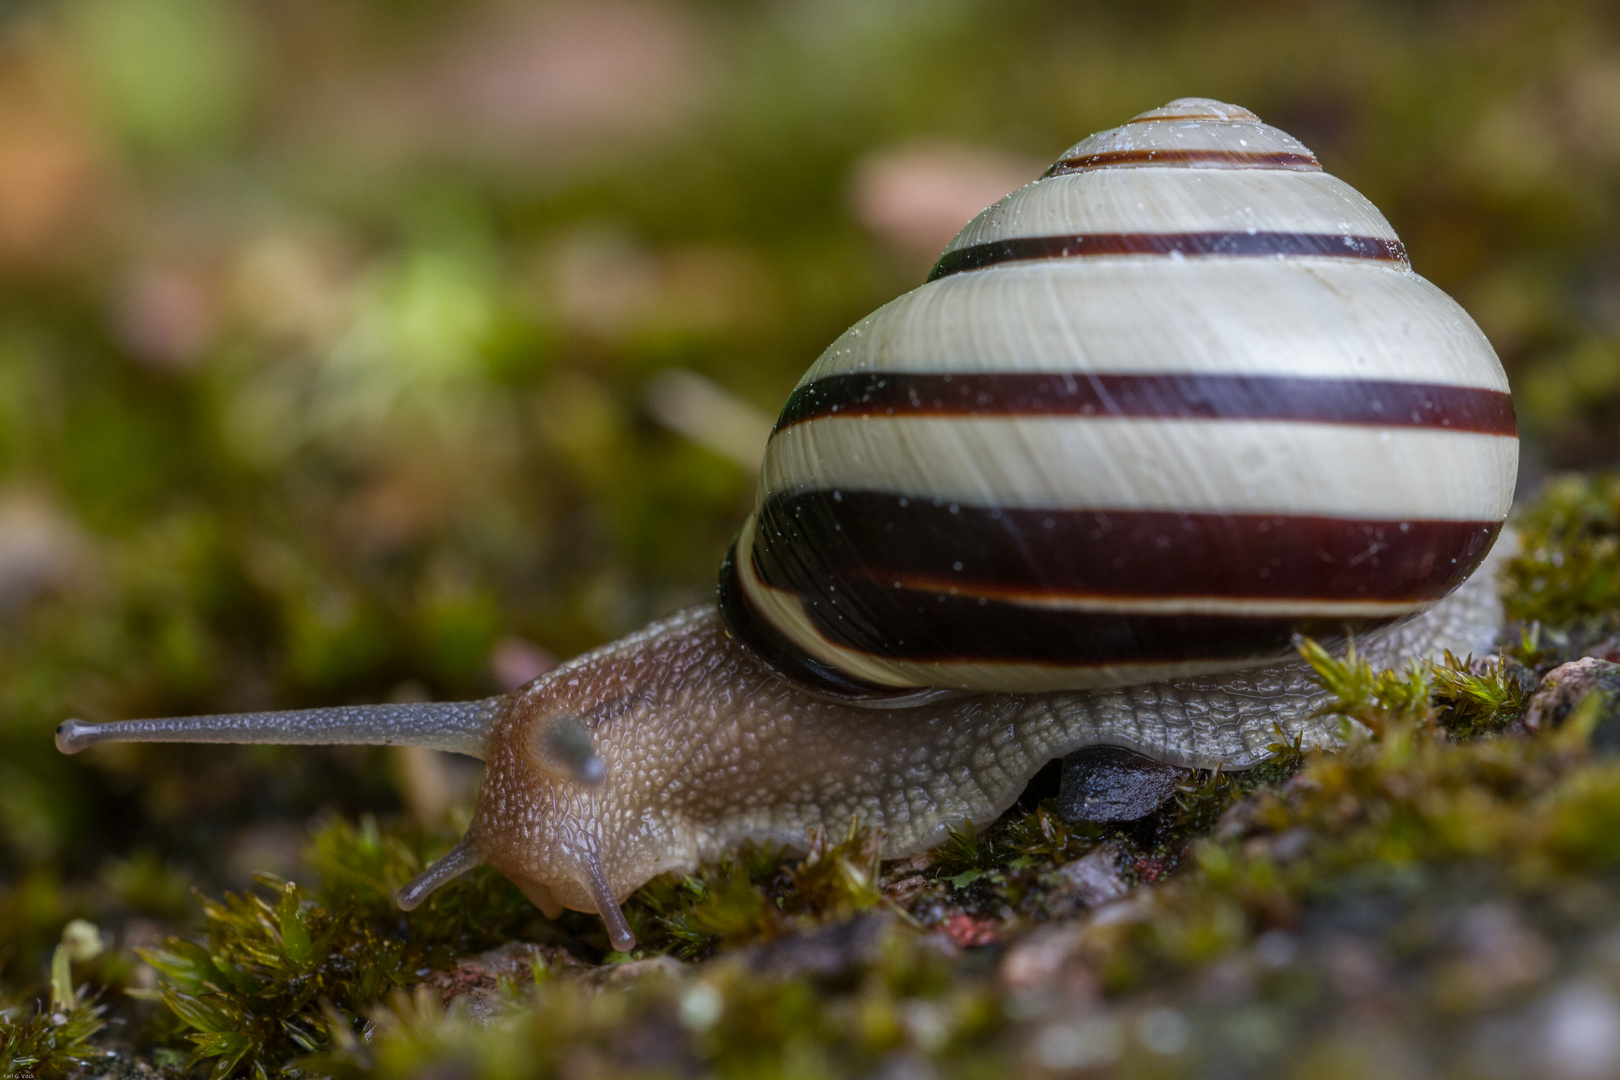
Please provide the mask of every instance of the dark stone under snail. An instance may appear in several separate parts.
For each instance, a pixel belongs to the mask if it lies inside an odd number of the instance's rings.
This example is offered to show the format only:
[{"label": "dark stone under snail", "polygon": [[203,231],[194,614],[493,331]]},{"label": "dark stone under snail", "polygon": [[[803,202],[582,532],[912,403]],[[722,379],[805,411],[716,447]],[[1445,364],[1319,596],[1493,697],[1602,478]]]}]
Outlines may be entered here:
[{"label": "dark stone under snail", "polygon": [[1046,762],[1088,745],[1118,745],[1175,765],[1246,769],[1283,733],[1322,745],[1337,736],[1314,712],[1324,696],[1290,646],[1298,632],[1356,645],[1372,662],[1493,648],[1502,617],[1488,560],[1511,503],[1517,464],[1516,428],[1505,375],[1484,335],[1458,305],[1411,270],[1401,243],[1376,209],[1290,137],[1234,105],[1184,98],[1076,145],[1044,177],[985,210],[950,245],[926,283],[850,328],[811,368],[789,399],[768,447],[755,508],[722,569],[720,604],[690,609],[569,662],[517,691],[491,700],[61,725],[56,743],[69,754],[101,741],[411,744],[482,757],[487,769],[467,836],[398,896],[409,909],[450,878],[484,861],[508,876],[549,916],[568,908],[599,911],[618,950],[635,944],[618,902],[657,873],[689,868],[747,839],[801,846],[809,827],[844,828],[852,817],[883,830],[885,858],[931,847],[963,820],[992,822]]}]

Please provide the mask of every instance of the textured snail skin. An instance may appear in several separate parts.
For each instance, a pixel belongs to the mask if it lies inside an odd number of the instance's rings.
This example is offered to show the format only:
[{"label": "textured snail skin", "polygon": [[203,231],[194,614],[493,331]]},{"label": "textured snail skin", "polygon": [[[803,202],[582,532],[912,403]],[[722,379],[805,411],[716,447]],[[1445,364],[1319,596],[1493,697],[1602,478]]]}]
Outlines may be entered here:
[{"label": "textured snail skin", "polygon": [[[883,830],[885,858],[933,847],[966,818],[981,826],[1005,811],[1045,762],[1091,744],[1119,745],[1177,765],[1242,769],[1263,758],[1282,732],[1309,745],[1331,744],[1339,737],[1337,720],[1312,715],[1326,696],[1303,662],[1122,689],[1025,695],[995,694],[951,698],[881,713],[810,696],[775,676],[727,633],[715,609],[690,610],[576,660],[510,696],[489,737],[486,777],[468,836],[483,859],[517,882],[544,909],[600,910],[593,879],[620,900],[659,872],[691,868],[749,839],[802,848],[807,828],[845,829],[852,817]],[[1481,570],[1457,592],[1412,621],[1369,637],[1359,649],[1375,666],[1393,666],[1412,656],[1487,654],[1502,624],[1493,571],[1508,542],[1502,542]],[[534,750],[547,723],[559,716],[581,720],[606,767],[606,781],[592,788],[546,766]]]}]

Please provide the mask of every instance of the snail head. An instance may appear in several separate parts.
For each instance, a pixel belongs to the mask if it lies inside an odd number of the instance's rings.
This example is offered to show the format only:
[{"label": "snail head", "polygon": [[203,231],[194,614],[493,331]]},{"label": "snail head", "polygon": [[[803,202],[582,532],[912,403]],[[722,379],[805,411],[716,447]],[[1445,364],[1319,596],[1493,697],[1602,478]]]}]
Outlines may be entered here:
[{"label": "snail head", "polygon": [[470,702],[394,704],[89,723],[71,718],[56,729],[57,748],[71,754],[101,742],[196,742],[219,743],[408,745],[459,753],[486,760],[486,773],[468,832],[450,851],[397,892],[400,908],[413,910],[449,880],[485,862],[509,876],[547,916],[558,916],[564,907],[601,913],[615,949],[631,949],[635,941],[617,901],[645,879],[646,859],[633,857],[639,830],[612,780],[635,773],[615,766],[613,747],[599,732],[611,706],[599,688],[614,681],[605,673],[623,665],[608,657],[586,657],[585,671],[578,660],[509,695]]},{"label": "snail head", "polygon": [[493,724],[486,750],[486,771],[466,840],[484,860],[511,879],[550,918],[567,908],[600,913],[615,948],[626,952],[635,943],[618,901],[645,879],[645,860],[637,857],[638,813],[626,784],[636,774],[613,720],[613,702],[601,700],[597,672],[570,667],[511,694]]}]

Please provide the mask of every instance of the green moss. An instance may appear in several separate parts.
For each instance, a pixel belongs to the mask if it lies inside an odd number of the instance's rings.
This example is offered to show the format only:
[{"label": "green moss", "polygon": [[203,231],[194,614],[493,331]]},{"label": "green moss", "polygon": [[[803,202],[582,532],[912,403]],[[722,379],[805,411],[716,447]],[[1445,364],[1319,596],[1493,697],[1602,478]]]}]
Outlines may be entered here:
[{"label": "green moss", "polygon": [[1436,709],[1436,723],[1454,737],[1465,739],[1500,732],[1523,714],[1528,704],[1530,689],[1502,662],[1490,663],[1477,672],[1447,650],[1443,663],[1428,666],[1432,679],[1431,704]]},{"label": "green moss", "polygon": [[[1159,889],[1133,929],[1099,938],[1100,964],[1117,992],[1140,986],[1229,953],[1268,928],[1296,925],[1303,910],[1354,887],[1486,860],[1512,882],[1509,890],[1535,895],[1577,875],[1614,867],[1620,855],[1613,836],[1620,825],[1620,765],[1589,759],[1584,740],[1591,724],[1578,722],[1532,739],[1458,738],[1435,719],[1445,708],[1416,690],[1430,678],[1422,669],[1367,674],[1355,661],[1327,663],[1307,649],[1336,696],[1332,711],[1363,723],[1341,752],[1308,751],[1298,782],[1251,794],[1221,838],[1199,841],[1191,852],[1194,870]],[[1465,692],[1471,701],[1496,698],[1501,688]]]},{"label": "green moss", "polygon": [[159,974],[159,988],[148,993],[180,1019],[196,1060],[207,1061],[215,1078],[246,1068],[260,1074],[328,1045],[336,1025],[396,989],[407,987],[457,958],[519,935],[537,916],[515,887],[483,867],[440,889],[417,912],[403,913],[394,908],[392,892],[422,869],[426,836],[382,832],[369,818],[357,828],[341,821],[329,823],[313,838],[308,861],[320,874],[321,886],[313,891],[266,876],[260,878],[265,891],[200,900],[206,925],[203,941],[171,939],[160,948],[139,951]]},{"label": "green moss", "polygon": [[811,832],[805,857],[788,859],[780,849],[749,845],[692,875],[666,875],[641,888],[624,907],[645,953],[668,953],[692,959],[712,955],[717,948],[768,939],[821,923],[842,919],[883,901],[878,887],[880,834],[852,822],[843,840],[831,844],[820,829]]},{"label": "green moss", "polygon": [[1064,891],[1064,883],[1049,876],[1054,870],[1089,853],[1110,831],[1093,823],[1069,824],[1059,817],[1055,801],[1045,799],[1033,806],[1017,806],[982,832],[975,832],[968,822],[950,832],[947,841],[931,853],[925,876],[932,884],[912,896],[907,907],[921,923],[936,922],[941,913],[965,912],[999,922],[1007,911],[1033,918],[1047,918],[1054,903],[1061,911],[1073,906],[1055,898]]},{"label": "green moss", "polygon": [[1169,834],[1178,841],[1203,834],[1212,829],[1223,812],[1245,793],[1244,779],[1216,770],[1199,773],[1192,782],[1182,786],[1166,816]]},{"label": "green moss", "polygon": [[936,849],[934,867],[936,876],[953,881],[961,887],[1001,861],[1003,856],[990,833],[982,834],[968,821],[964,820],[960,828],[949,827],[946,841]]},{"label": "green moss", "polygon": [[1313,668],[1320,682],[1331,698],[1320,710],[1323,715],[1340,717],[1358,723],[1376,735],[1400,723],[1432,718],[1430,710],[1431,679],[1422,665],[1414,661],[1402,668],[1376,672],[1356,651],[1352,642],[1343,659],[1336,658],[1314,640],[1306,639],[1299,644],[1300,654]]},{"label": "green moss", "polygon": [[1522,552],[1507,563],[1502,575],[1504,608],[1511,619],[1553,627],[1588,626],[1596,632],[1609,632],[1620,623],[1620,475],[1602,473],[1564,476],[1546,484],[1536,501],[1515,521],[1522,538]]},{"label": "green moss", "polygon": [[0,1001],[0,1076],[56,1078],[73,1075],[108,1056],[106,1051],[92,1044],[95,1036],[104,1028],[103,1007],[76,987],[73,964],[91,961],[104,951],[99,929],[84,920],[72,920],[64,929],[52,959],[49,1002]]},{"label": "green moss", "polygon": [[77,1000],[66,1006],[20,1001],[0,1004],[0,1076],[33,1076],[48,1080],[73,1076],[106,1057],[106,1051],[95,1045],[95,1038],[104,1026],[103,1007],[93,1001]]},{"label": "green moss", "polygon": [[1528,692],[1503,661],[1496,660],[1477,667],[1447,651],[1440,663],[1413,660],[1401,668],[1375,672],[1351,645],[1341,660],[1315,642],[1306,638],[1300,645],[1300,652],[1331,696],[1321,713],[1353,721],[1378,736],[1387,730],[1405,730],[1416,723],[1463,740],[1501,731],[1520,716],[1528,705]]},{"label": "green moss", "polygon": [[1005,1057],[995,1040],[1006,1018],[986,982],[958,978],[941,953],[919,947],[914,933],[899,927],[889,931],[872,960],[853,968],[848,979],[830,984],[760,975],[723,961],[686,980],[646,977],[611,993],[595,992],[571,980],[551,979],[524,988],[492,1024],[478,1024],[443,1008],[428,995],[396,995],[372,1015],[375,1025],[369,1040],[345,1037],[331,1053],[308,1065],[342,1079],[412,1077],[444,1071],[467,1076],[501,1076],[517,1080],[562,1075],[755,1077],[759,1076],[832,1077],[871,1075],[885,1065],[926,1062],[944,1076],[995,1076],[1005,1067]]},{"label": "green moss", "polygon": [[[1032,809],[1012,816],[986,835],[984,843],[991,856],[1015,868],[1024,865],[1060,865],[1083,855],[1091,849],[1103,831],[1094,824],[1071,824],[1060,819],[1053,800],[1043,800]],[[940,874],[947,872],[942,864]]]}]

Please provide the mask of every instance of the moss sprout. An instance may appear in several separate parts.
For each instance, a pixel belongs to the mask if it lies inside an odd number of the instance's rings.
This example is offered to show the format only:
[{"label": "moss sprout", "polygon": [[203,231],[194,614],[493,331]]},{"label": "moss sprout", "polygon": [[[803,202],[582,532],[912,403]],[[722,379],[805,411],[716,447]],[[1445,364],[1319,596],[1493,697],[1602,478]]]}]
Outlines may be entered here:
[{"label": "moss sprout", "polygon": [[792,930],[846,917],[883,902],[879,881],[881,834],[852,820],[842,841],[830,842],[821,828],[810,831],[805,856],[791,859],[778,847],[749,845],[692,875],[666,875],[643,887],[625,907],[646,952],[669,952],[689,959],[710,955],[719,947],[775,938]]},{"label": "moss sprout", "polygon": [[95,1038],[105,1025],[103,1006],[76,986],[72,966],[93,960],[104,951],[100,931],[93,924],[77,919],[66,924],[51,963],[50,996],[48,1002],[0,1002],[0,1076],[54,1078],[71,1076],[108,1056],[105,1050],[95,1045]]},{"label": "moss sprout", "polygon": [[1331,697],[1320,711],[1358,724],[1375,735],[1423,724],[1462,740],[1501,731],[1523,714],[1528,702],[1528,691],[1502,658],[1478,664],[1446,652],[1441,663],[1412,661],[1400,668],[1375,672],[1351,644],[1342,660],[1308,638],[1300,643],[1299,650]]},{"label": "moss sprout", "polygon": [[1529,689],[1510,669],[1506,660],[1500,660],[1477,665],[1460,660],[1448,651],[1442,663],[1428,665],[1432,677],[1431,702],[1435,708],[1438,725],[1454,737],[1463,739],[1498,733],[1504,730],[1524,713],[1529,701]]},{"label": "moss sprout", "polygon": [[982,834],[969,822],[964,820],[960,827],[949,827],[946,840],[935,852],[935,876],[956,881],[959,886],[972,880],[997,863],[999,854],[993,835]]},{"label": "moss sprout", "polygon": [[1430,709],[1431,679],[1423,666],[1414,661],[1402,668],[1376,672],[1357,652],[1352,641],[1343,659],[1336,658],[1314,640],[1304,639],[1298,646],[1301,655],[1311,666],[1330,697],[1320,710],[1323,715],[1338,716],[1361,725],[1376,735],[1405,722],[1432,718]]},{"label": "moss sprout", "polygon": [[460,955],[489,947],[523,931],[536,915],[513,886],[482,867],[447,886],[414,913],[397,911],[391,892],[421,869],[421,838],[384,832],[368,818],[357,827],[335,820],[318,831],[310,847],[309,862],[323,872],[317,890],[264,875],[259,878],[264,891],[225,895],[220,901],[199,896],[206,927],[203,941],[171,939],[161,947],[139,951],[160,977],[156,990],[134,992],[161,1001],[182,1023],[196,1060],[209,1062],[212,1077],[222,1078],[244,1068],[259,1074],[325,1046],[333,1036],[333,1016],[352,1016],[391,991],[410,986]]},{"label": "moss sprout", "polygon": [[107,1052],[96,1044],[96,1037],[104,1026],[104,1007],[92,1000],[76,1000],[69,1004],[54,1003],[48,1006],[26,1001],[0,1003],[0,1076],[32,1076],[48,1080],[70,1077],[106,1058]]},{"label": "moss sprout", "polygon": [[1013,816],[987,846],[1002,853],[1002,857],[1012,866],[1035,865],[1060,865],[1082,856],[1092,848],[1103,830],[1093,825],[1068,823],[1059,818],[1053,800],[1043,800],[1029,811]]}]

